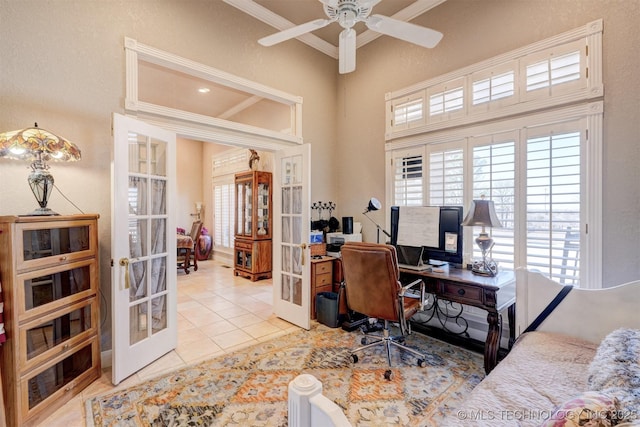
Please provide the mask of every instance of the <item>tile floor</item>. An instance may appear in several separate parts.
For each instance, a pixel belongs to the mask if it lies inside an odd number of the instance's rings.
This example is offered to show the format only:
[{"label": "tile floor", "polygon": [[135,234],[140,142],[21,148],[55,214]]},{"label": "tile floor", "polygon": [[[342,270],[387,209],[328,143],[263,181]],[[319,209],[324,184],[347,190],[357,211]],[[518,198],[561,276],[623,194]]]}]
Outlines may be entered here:
[{"label": "tile floor", "polygon": [[131,386],[135,384],[169,371],[213,357],[294,331],[297,327],[276,317],[272,312],[272,280],[264,280],[253,282],[233,275],[233,269],[211,260],[198,263],[199,270],[186,275],[181,269],[178,273],[177,285],[178,289],[178,345],[176,349],[122,382],[117,387],[111,384],[111,368],[104,368],[102,376],[69,402],[41,423],[43,427],[78,427],[86,425],[84,403],[88,398]]}]

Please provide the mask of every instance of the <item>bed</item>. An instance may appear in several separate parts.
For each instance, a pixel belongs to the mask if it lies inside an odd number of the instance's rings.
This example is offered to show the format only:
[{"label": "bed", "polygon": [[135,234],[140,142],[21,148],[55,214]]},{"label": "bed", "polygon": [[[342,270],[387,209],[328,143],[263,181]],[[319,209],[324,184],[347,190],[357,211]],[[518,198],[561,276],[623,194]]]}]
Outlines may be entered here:
[{"label": "bed", "polygon": [[[476,387],[459,408],[451,411],[446,421],[446,426],[538,426],[547,424],[555,426],[584,425],[580,417],[599,417],[625,415],[626,419],[639,417],[640,387],[640,280],[605,289],[572,289],[556,308],[534,332],[524,332],[527,327],[559,292],[563,287],[539,273],[520,268],[516,272],[516,334],[518,338],[509,355]],[[617,425],[612,418],[609,424],[588,424],[593,425]],[[619,369],[622,360],[627,373]],[[638,346],[629,345],[635,340]]]}]

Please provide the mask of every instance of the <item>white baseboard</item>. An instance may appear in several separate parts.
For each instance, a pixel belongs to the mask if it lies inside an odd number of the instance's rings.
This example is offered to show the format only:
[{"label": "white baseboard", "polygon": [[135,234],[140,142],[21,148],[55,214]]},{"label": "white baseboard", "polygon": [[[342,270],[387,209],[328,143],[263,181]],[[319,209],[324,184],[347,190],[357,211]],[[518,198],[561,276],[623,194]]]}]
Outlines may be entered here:
[{"label": "white baseboard", "polygon": [[212,259],[227,265],[231,267],[233,267],[234,264],[233,259],[233,253],[229,253],[221,251],[214,251],[213,254]]}]

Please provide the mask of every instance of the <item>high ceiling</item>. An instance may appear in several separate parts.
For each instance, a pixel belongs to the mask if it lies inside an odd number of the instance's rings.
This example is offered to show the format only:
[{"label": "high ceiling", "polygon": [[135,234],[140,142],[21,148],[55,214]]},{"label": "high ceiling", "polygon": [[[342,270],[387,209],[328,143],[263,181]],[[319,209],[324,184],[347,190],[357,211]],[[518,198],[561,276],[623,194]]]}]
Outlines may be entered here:
[{"label": "high ceiling", "polygon": [[[142,61],[139,65],[139,96],[143,101],[176,109],[282,132],[288,132],[290,114],[289,107],[249,93],[227,87],[189,75]],[[266,36],[281,30],[321,18],[326,19],[322,4],[319,0],[223,0],[228,4],[273,27],[273,32],[264,34]],[[374,6],[372,13],[383,15],[408,22],[446,0],[383,0]],[[299,37],[298,40],[336,59],[338,58],[338,37],[342,28],[337,22]],[[362,22],[353,27],[357,33],[357,48],[375,39],[381,35],[369,30]]]},{"label": "high ceiling", "polygon": [[[322,3],[318,0],[224,0],[225,2],[254,17],[274,27],[273,33],[298,25],[321,18],[326,19]],[[372,13],[392,17],[399,20],[408,22],[445,1],[446,0],[383,0],[374,6]],[[338,59],[338,36],[342,28],[335,23],[311,33],[298,37],[300,41],[334,58]],[[358,23],[353,27],[357,33],[357,48],[372,41],[381,35],[367,29],[363,23]]]}]

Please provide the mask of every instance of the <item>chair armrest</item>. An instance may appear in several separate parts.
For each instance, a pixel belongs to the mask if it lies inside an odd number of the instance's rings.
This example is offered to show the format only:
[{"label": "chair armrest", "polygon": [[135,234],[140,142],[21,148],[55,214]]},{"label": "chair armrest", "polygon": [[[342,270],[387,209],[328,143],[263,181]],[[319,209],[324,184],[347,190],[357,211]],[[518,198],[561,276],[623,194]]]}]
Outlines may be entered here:
[{"label": "chair armrest", "polygon": [[412,282],[404,286],[403,285],[398,297],[403,298],[407,297],[410,298],[416,298],[412,295],[405,295],[406,291],[414,287],[419,284],[420,286],[420,307],[419,311],[424,311],[426,293],[425,288],[425,282],[421,279],[417,279]]},{"label": "chair armrest", "polygon": [[400,292],[400,296],[404,296],[405,292],[409,289],[421,283],[422,284],[421,288],[424,288],[424,283],[422,279],[417,279],[412,282],[406,285],[402,286],[402,288]]}]

